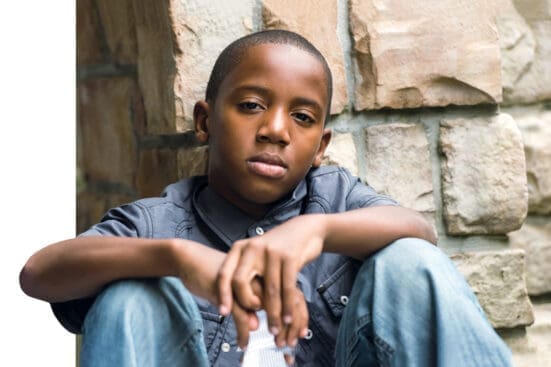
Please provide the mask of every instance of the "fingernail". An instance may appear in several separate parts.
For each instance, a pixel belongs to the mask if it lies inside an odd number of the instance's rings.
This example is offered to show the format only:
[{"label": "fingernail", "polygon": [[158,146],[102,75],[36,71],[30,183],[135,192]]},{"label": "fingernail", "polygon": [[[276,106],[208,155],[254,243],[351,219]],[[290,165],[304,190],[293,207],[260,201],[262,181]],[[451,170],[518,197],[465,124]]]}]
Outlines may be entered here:
[{"label": "fingernail", "polygon": [[283,322],[287,325],[291,324],[292,322],[292,317],[289,315],[285,315],[283,318]]},{"label": "fingernail", "polygon": [[219,309],[220,314],[224,315],[224,316],[228,315],[229,311],[227,306],[225,305],[221,305],[220,304]]},{"label": "fingernail", "polygon": [[290,344],[293,348],[294,347],[297,345],[298,341],[296,338],[292,340]]},{"label": "fingernail", "polygon": [[276,326],[272,326],[271,328],[270,326],[270,331],[273,336],[274,334],[274,336],[279,334],[279,330]]}]

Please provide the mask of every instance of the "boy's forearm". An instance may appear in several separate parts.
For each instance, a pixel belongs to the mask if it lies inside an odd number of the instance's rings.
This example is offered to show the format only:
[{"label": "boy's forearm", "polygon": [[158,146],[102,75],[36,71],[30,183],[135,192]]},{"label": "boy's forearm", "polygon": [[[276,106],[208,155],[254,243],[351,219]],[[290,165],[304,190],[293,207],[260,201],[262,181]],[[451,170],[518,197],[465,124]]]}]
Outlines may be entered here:
[{"label": "boy's forearm", "polygon": [[400,238],[407,237],[415,237],[424,239],[436,245],[437,238],[431,225],[417,211],[397,206],[380,206],[360,209],[346,212],[325,215],[323,219],[325,230],[324,252],[335,252],[356,258],[363,259],[371,253]]},{"label": "boy's forearm", "polygon": [[[169,276],[178,276],[185,264],[186,256],[192,256],[193,251],[182,251],[184,242],[192,243],[190,241],[166,239],[152,239],[113,237],[80,237],[51,245],[44,248],[33,255],[25,265],[20,274],[20,281],[22,289],[30,296],[50,302],[60,302],[78,298],[88,297],[96,294],[107,284],[118,279]],[[176,256],[176,250],[182,252]]]}]

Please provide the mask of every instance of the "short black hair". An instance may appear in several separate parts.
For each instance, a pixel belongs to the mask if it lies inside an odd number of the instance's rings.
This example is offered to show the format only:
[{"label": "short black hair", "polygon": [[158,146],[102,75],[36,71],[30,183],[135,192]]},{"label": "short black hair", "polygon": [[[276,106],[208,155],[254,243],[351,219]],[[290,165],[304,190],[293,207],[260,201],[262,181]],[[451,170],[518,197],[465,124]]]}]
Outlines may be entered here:
[{"label": "short black hair", "polygon": [[230,44],[221,52],[216,61],[210,75],[206,91],[206,102],[214,102],[217,97],[219,88],[225,78],[239,63],[244,55],[251,47],[263,44],[280,44],[293,46],[312,54],[321,64],[324,70],[327,83],[327,88],[328,102],[326,120],[328,119],[330,112],[332,96],[332,74],[325,58],[318,49],[302,36],[293,32],[284,30],[275,29],[271,30],[265,30],[249,34],[236,40]]}]

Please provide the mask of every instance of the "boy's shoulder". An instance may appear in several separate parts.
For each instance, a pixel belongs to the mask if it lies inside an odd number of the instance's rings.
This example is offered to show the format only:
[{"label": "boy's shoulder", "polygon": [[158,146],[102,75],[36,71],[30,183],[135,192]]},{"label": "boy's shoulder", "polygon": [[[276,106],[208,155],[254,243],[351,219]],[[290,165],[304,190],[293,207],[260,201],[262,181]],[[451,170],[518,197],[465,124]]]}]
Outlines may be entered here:
[{"label": "boy's shoulder", "polygon": [[165,187],[160,196],[140,199],[134,202],[137,205],[146,208],[151,209],[158,206],[163,206],[168,204],[183,208],[185,209],[189,207],[193,195],[197,187],[205,185],[206,186],[208,181],[207,176],[194,176],[189,178],[184,178]]},{"label": "boy's shoulder", "polygon": [[389,197],[378,193],[371,187],[367,184],[362,182],[360,178],[354,175],[345,168],[336,166],[322,166],[322,167],[311,169],[305,178],[308,189],[309,202],[315,202],[322,207],[324,212],[331,212],[354,209],[364,207],[383,205],[397,205],[398,203]]},{"label": "boy's shoulder", "polygon": [[310,190],[323,191],[330,191],[341,188],[342,189],[349,189],[361,180],[345,168],[337,166],[322,166],[320,167],[311,169],[306,177],[306,182]]}]

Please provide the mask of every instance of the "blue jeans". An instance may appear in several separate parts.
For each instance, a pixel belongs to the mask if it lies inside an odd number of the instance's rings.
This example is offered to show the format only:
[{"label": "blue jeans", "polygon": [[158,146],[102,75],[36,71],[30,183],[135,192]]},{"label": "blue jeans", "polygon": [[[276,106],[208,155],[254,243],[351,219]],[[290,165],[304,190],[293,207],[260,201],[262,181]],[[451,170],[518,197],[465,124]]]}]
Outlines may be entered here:
[{"label": "blue jeans", "polygon": [[[357,276],[340,324],[336,348],[336,366],[477,366],[511,366],[510,351],[491,327],[469,286],[450,260],[441,250],[419,239],[402,239],[372,255],[363,264]],[[202,319],[191,295],[176,278],[116,281],[100,294],[85,318],[81,356],[81,367],[95,366],[192,366],[197,367],[208,366],[207,354],[202,337]]]}]

